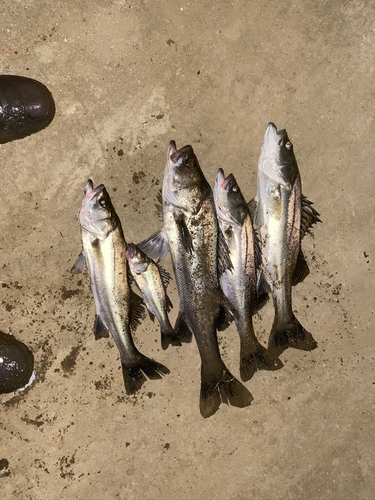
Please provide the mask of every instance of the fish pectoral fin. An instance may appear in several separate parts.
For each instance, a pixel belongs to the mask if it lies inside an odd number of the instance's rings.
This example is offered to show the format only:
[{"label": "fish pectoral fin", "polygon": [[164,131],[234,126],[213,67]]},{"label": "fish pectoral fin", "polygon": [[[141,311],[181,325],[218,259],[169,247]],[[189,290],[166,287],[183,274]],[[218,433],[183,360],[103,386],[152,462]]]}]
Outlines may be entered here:
[{"label": "fish pectoral fin", "polygon": [[146,310],[144,302],[142,298],[133,291],[131,289],[130,296],[130,327],[134,332],[141,322],[145,317]]},{"label": "fish pectoral fin", "polygon": [[179,215],[175,220],[180,234],[180,238],[185,251],[191,254],[192,254],[194,249],[193,246],[191,235],[187,226],[183,215]]},{"label": "fish pectoral fin", "polygon": [[82,250],[77,259],[70,272],[74,274],[78,274],[83,272],[84,269],[86,264],[86,258],[83,250]]},{"label": "fish pectoral fin", "polygon": [[170,274],[165,270],[165,268],[160,265],[158,265],[159,273],[165,290],[167,288],[172,278]]},{"label": "fish pectoral fin", "polygon": [[219,275],[223,274],[227,270],[232,271],[233,265],[230,256],[230,251],[222,231],[218,227],[217,250],[217,268]]},{"label": "fish pectoral fin", "polygon": [[300,248],[299,252],[296,265],[293,276],[292,281],[292,285],[294,286],[301,282],[309,275],[310,271],[307,263],[304,257],[302,250]]},{"label": "fish pectoral fin", "polygon": [[186,323],[183,312],[180,311],[177,318],[174,329],[176,334],[176,337],[182,342],[188,343],[192,341],[192,336],[193,336],[192,332]]},{"label": "fish pectoral fin", "polygon": [[300,229],[301,239],[308,233],[312,226],[318,222],[322,222],[319,217],[320,214],[312,207],[313,203],[307,199],[307,197],[302,194],[301,197],[302,210],[301,213],[301,227]]},{"label": "fish pectoral fin", "polygon": [[161,261],[166,255],[168,251],[168,240],[166,235],[163,229],[157,231],[137,245],[146,255],[156,261]]},{"label": "fish pectoral fin", "polygon": [[94,324],[94,330],[95,340],[97,340],[101,338],[107,338],[110,336],[108,330],[105,326],[100,316],[96,314]]}]

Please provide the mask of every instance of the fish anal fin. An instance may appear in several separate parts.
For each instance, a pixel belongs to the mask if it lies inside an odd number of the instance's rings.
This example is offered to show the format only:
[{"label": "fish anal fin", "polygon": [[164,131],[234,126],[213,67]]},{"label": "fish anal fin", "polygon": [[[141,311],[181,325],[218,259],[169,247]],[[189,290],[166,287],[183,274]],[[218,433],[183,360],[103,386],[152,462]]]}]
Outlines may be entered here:
[{"label": "fish anal fin", "polygon": [[74,274],[77,274],[82,273],[85,267],[86,263],[86,258],[83,250],[82,250],[77,259],[70,272]]},{"label": "fish anal fin", "polygon": [[192,341],[192,337],[193,335],[191,331],[185,321],[183,313],[180,311],[177,318],[174,329],[177,337],[180,341],[185,343],[189,343]]},{"label": "fish anal fin", "polygon": [[107,338],[110,336],[108,331],[99,315],[95,316],[94,326],[94,330],[95,340],[97,340],[101,338]]},{"label": "fish anal fin", "polygon": [[248,207],[250,215],[252,219],[253,222],[255,217],[257,205],[255,198],[254,198],[248,202]]},{"label": "fish anal fin", "polygon": [[292,281],[292,285],[294,286],[301,282],[309,275],[310,271],[307,263],[304,257],[302,250],[300,248],[294,272]]},{"label": "fish anal fin", "polygon": [[167,288],[172,278],[170,274],[165,270],[166,269],[159,264],[158,265],[159,273],[165,290]]},{"label": "fish anal fin", "polygon": [[145,313],[146,309],[143,299],[131,289],[130,294],[130,328],[134,331],[139,326],[141,322],[145,317]]},{"label": "fish anal fin", "polygon": [[320,215],[317,211],[313,206],[313,202],[309,201],[306,196],[305,197],[302,193],[301,198],[301,219],[300,236],[301,240],[310,230],[313,225],[319,222],[322,222],[318,215]]}]

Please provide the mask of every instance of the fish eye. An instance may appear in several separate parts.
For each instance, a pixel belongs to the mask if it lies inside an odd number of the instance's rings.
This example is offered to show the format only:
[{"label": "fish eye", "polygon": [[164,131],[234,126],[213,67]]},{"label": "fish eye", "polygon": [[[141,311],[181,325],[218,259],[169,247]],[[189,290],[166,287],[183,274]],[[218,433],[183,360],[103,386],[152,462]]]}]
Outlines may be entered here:
[{"label": "fish eye", "polygon": [[141,259],[141,253],[139,251],[136,253],[136,257],[137,259]]},{"label": "fish eye", "polygon": [[231,187],[232,192],[237,193],[238,191],[238,187],[239,186],[235,185],[233,187],[232,185],[232,189]]},{"label": "fish eye", "polygon": [[195,165],[195,161],[194,159],[190,159],[187,161],[187,165],[191,168],[193,168]]},{"label": "fish eye", "polygon": [[99,204],[104,208],[107,206],[107,202],[106,198],[102,197],[104,198],[102,198],[99,200]]},{"label": "fish eye", "polygon": [[286,142],[285,146],[288,150],[292,150],[293,148],[293,147],[292,143],[288,141],[289,142]]}]

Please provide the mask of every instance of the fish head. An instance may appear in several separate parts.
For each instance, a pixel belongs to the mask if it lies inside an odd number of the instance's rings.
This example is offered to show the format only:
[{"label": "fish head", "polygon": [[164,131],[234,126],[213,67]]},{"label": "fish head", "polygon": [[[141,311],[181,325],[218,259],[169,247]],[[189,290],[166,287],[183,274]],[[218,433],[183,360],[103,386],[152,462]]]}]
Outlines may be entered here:
[{"label": "fish head", "polygon": [[128,243],[126,250],[126,256],[132,273],[139,274],[147,270],[150,260],[134,243]]},{"label": "fish head", "polygon": [[248,210],[246,202],[235,178],[231,172],[226,178],[223,170],[219,167],[215,180],[214,195],[215,205],[218,217],[230,224],[236,223],[241,225],[248,213]]},{"label": "fish head", "polygon": [[292,189],[296,179],[299,174],[298,167],[294,153],[293,146],[285,129],[277,131],[276,127],[272,122],[268,124],[265,134],[260,156],[258,170],[270,178],[276,183],[288,189]]},{"label": "fish head", "polygon": [[166,203],[185,210],[193,210],[190,204],[198,205],[202,194],[210,188],[201,169],[197,158],[191,145],[187,145],[177,150],[175,141],[171,141],[169,145],[163,185],[163,199]]},{"label": "fish head", "polygon": [[84,196],[80,213],[80,222],[82,227],[94,233],[97,226],[112,220],[116,217],[112,203],[108,193],[103,183],[96,188],[93,187],[93,183],[91,179],[89,179],[84,190]]}]

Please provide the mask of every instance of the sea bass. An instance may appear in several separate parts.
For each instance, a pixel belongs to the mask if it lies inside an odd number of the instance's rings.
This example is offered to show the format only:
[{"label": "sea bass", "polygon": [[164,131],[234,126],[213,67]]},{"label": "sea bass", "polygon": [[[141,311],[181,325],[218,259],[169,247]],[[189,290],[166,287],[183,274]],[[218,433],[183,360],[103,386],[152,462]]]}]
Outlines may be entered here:
[{"label": "sea bass", "polygon": [[255,237],[249,208],[232,173],[225,178],[223,170],[219,169],[215,180],[214,197],[219,227],[226,241],[230,254],[233,269],[224,271],[220,278],[222,289],[230,303],[230,311],[235,320],[240,338],[240,372],[242,380],[246,381],[250,379],[258,369],[273,370],[283,367],[281,361],[272,357],[264,346],[260,344],[255,335],[253,327],[252,318],[257,306],[257,295],[256,291],[257,273],[255,258]]},{"label": "sea bass", "polygon": [[255,211],[254,227],[258,230],[261,238],[262,264],[259,285],[272,294],[275,311],[275,316],[269,339],[268,348],[279,356],[288,346],[308,351],[317,348],[317,343],[309,332],[305,330],[294,315],[292,309],[292,286],[303,279],[310,272],[301,250],[301,239],[313,223],[319,222],[318,213],[301,193],[301,180],[292,145],[285,129],[278,132],[274,123],[269,123],[265,135],[258,166],[257,192],[254,205]]},{"label": "sea bass", "polygon": [[230,266],[230,260],[226,254],[224,242],[220,241],[212,191],[200,167],[196,156],[191,146],[185,146],[177,151],[175,142],[171,141],[169,146],[162,193],[163,209],[163,230],[157,235],[153,235],[150,240],[159,254],[163,254],[169,245],[180,301],[180,308],[175,330],[180,338],[189,341],[193,333],[197,343],[201,358],[201,379],[200,410],[203,417],[208,417],[216,412],[222,402],[240,407],[248,406],[253,399],[252,395],[228,370],[220,356],[216,332],[223,314],[222,303],[225,298],[220,290],[218,279],[218,262],[223,267]]},{"label": "sea bass", "polygon": [[173,306],[166,292],[166,289],[171,279],[171,277],[164,268],[158,265],[135,245],[131,243],[127,245],[127,249],[126,254],[132,276],[136,284],[142,293],[144,301],[148,309],[152,320],[156,316],[160,324],[161,332],[161,344],[163,349],[166,349],[170,344],[175,345],[182,345],[169,321],[168,313]]},{"label": "sea bass", "polygon": [[127,394],[133,394],[138,391],[146,380],[146,376],[151,379],[160,379],[164,375],[169,373],[168,368],[148,358],[138,351],[134,344],[131,334],[131,327],[137,326],[144,315],[144,306],[141,298],[132,291],[129,283],[128,266],[126,255],[126,244],[119,218],[114,209],[107,191],[103,184],[93,189],[93,184],[90,179],[87,183],[80,213],[80,220],[82,235],[83,250],[72,270],[74,274],[82,271],[86,262],[91,283],[96,309],[96,315],[94,329],[97,338],[108,336],[109,331],[112,335],[120,353],[124,381]]}]

